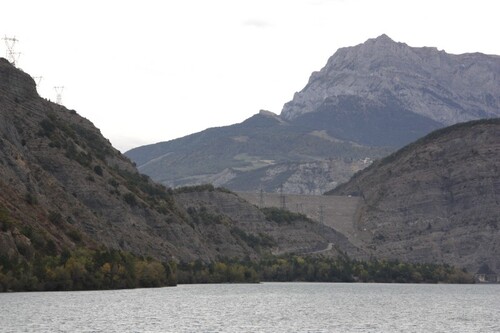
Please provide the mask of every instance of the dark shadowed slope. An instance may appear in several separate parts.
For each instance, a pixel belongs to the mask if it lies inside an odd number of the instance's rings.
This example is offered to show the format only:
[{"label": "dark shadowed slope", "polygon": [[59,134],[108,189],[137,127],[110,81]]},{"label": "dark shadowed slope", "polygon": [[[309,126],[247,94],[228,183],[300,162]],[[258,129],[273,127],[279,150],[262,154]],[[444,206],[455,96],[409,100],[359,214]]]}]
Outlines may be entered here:
[{"label": "dark shadowed slope", "polygon": [[462,123],[436,131],[412,144],[381,160],[355,175],[351,180],[335,189],[331,194],[360,196],[363,202],[358,210],[355,226],[362,236],[367,248],[378,256],[414,261],[438,261],[466,267],[475,272],[484,262],[494,269],[500,269],[500,118]]}]

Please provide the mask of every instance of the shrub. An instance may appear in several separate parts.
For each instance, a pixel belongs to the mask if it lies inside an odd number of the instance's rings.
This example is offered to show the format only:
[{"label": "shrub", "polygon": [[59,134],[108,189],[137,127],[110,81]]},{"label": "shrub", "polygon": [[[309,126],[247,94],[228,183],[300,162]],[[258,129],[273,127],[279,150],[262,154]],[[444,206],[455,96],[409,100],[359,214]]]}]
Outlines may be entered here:
[{"label": "shrub", "polygon": [[34,205],[38,204],[38,200],[35,194],[31,193],[32,192],[27,192],[25,195],[25,200],[28,204],[33,206]]},{"label": "shrub", "polygon": [[289,224],[295,221],[310,221],[305,215],[291,212],[287,210],[271,207],[267,207],[261,209],[265,216],[268,221],[273,221],[279,224]]},{"label": "shrub", "polygon": [[53,133],[56,128],[55,124],[50,120],[49,119],[45,119],[40,122],[41,129],[42,128],[38,133],[39,136],[44,136],[48,137]]},{"label": "shrub", "polygon": [[249,246],[254,249],[260,246],[271,247],[276,245],[276,241],[270,236],[259,232],[258,236],[251,234],[247,233],[242,229],[237,227],[233,227],[230,231],[232,235],[236,236],[245,242]]},{"label": "shrub", "polygon": [[94,167],[94,171],[97,175],[102,176],[103,176],[103,170],[101,166],[97,165],[95,166]]},{"label": "shrub", "polygon": [[123,195],[124,200],[129,206],[134,207],[138,204],[136,196],[132,193],[131,194],[130,192]]},{"label": "shrub", "polygon": [[10,216],[9,212],[4,206],[0,205],[0,230],[3,231],[7,231],[11,229],[13,224],[10,218]]},{"label": "shrub", "polygon": [[119,184],[114,178],[112,178],[108,180],[108,184],[109,184],[115,188],[118,188]]},{"label": "shrub", "polygon": [[61,226],[62,225],[64,220],[63,219],[62,215],[58,212],[53,211],[49,211],[49,215],[48,217],[49,221],[53,223],[55,225]]},{"label": "shrub", "polygon": [[82,240],[82,235],[78,230],[72,229],[74,230],[70,230],[67,234],[75,243],[80,243]]},{"label": "shrub", "polygon": [[189,193],[196,192],[206,192],[204,191],[212,192],[215,190],[214,186],[210,184],[204,184],[200,185],[192,186],[187,186],[176,188],[174,191],[175,194]]}]

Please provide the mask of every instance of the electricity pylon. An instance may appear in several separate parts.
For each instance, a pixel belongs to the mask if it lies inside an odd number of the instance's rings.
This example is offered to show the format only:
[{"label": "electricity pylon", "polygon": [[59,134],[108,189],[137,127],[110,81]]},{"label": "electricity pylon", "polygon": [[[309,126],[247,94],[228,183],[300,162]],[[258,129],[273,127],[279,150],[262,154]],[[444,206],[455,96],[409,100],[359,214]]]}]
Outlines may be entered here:
[{"label": "electricity pylon", "polygon": [[15,46],[16,44],[19,40],[15,37],[10,37],[4,36],[3,40],[4,40],[6,47],[6,59],[14,65],[15,65],[19,58],[21,54],[20,52],[15,52]]},{"label": "electricity pylon", "polygon": [[56,103],[60,105],[62,104],[62,93],[64,89],[64,86],[54,86],[54,90],[56,91]]}]

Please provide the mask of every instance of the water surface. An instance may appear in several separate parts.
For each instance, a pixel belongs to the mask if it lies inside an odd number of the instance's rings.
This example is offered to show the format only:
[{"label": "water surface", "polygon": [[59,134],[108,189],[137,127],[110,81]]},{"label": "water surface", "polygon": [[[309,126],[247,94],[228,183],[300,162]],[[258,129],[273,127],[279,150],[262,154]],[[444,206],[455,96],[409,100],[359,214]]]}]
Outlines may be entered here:
[{"label": "water surface", "polygon": [[500,285],[355,284],[328,283],[265,283],[253,284],[186,285],[170,288],[104,291],[11,293],[0,294],[0,332],[327,332],[500,332]]}]

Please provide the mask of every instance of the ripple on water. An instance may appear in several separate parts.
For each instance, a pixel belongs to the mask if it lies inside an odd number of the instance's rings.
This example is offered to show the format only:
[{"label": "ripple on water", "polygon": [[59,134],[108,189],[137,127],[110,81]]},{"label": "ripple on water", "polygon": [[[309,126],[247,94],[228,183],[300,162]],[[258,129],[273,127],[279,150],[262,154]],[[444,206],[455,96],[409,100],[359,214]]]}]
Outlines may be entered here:
[{"label": "ripple on water", "polygon": [[77,292],[25,293],[0,294],[0,332],[216,332],[220,333],[231,332],[316,332],[476,332],[480,331],[491,332],[500,331],[500,296],[500,285],[421,285],[365,284],[284,283],[244,284],[242,285],[189,285],[172,288]]}]

